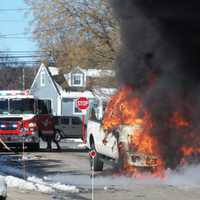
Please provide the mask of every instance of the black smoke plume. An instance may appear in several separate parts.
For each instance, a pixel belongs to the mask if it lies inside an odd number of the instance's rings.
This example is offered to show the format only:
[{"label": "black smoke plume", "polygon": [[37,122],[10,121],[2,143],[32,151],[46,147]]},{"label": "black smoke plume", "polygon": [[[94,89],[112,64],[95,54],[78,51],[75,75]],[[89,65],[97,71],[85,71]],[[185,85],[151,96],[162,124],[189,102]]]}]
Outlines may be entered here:
[{"label": "black smoke plume", "polygon": [[[180,150],[182,146],[200,147],[200,11],[200,2],[195,0],[187,1],[183,0],[112,0],[112,5],[114,9],[116,16],[119,20],[121,27],[122,43],[121,52],[117,61],[117,74],[120,85],[131,85],[143,99],[145,108],[152,114],[153,119],[157,124],[152,132],[160,143],[159,148],[163,158],[167,162],[166,167],[175,168],[179,165],[183,155]],[[169,120],[172,116],[174,112],[179,112],[186,120],[190,122],[190,126],[186,128],[178,128],[175,126],[169,126]]]}]

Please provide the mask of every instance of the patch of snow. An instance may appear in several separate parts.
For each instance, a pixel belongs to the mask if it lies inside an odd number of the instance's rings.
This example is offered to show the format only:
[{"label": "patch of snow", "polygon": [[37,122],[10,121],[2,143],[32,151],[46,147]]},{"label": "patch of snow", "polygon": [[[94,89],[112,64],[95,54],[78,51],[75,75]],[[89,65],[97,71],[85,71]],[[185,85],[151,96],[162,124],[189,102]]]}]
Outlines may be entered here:
[{"label": "patch of snow", "polygon": [[76,71],[78,73],[82,72],[83,73],[84,73],[86,77],[98,78],[101,77],[113,77],[115,76],[115,72],[114,70],[98,69],[83,69],[78,66],[78,67],[75,68],[75,69],[68,73],[64,74],[65,79],[68,81],[69,81],[71,77],[71,73],[74,73]]},{"label": "patch of snow", "polygon": [[116,88],[94,88],[92,91],[94,96],[98,99],[101,99],[103,101],[104,99],[104,101],[108,100],[111,96],[115,94],[117,90]]},{"label": "patch of snow", "polygon": [[20,189],[28,190],[32,190],[36,191],[37,189],[37,187],[32,183],[27,181],[20,178],[19,178],[12,176],[6,176],[5,179],[8,186],[9,187],[16,187]]},{"label": "patch of snow", "polygon": [[35,185],[37,189],[36,190],[42,193],[45,193],[50,194],[54,192],[54,189],[48,186],[39,184],[35,184]]},{"label": "patch of snow", "polygon": [[61,191],[63,191],[71,193],[78,193],[79,191],[79,190],[76,186],[70,185],[61,184],[60,182],[53,183],[49,182],[45,182],[44,180],[33,176],[34,177],[28,177],[27,180],[26,180],[12,176],[6,176],[5,179],[5,181],[9,188],[10,187],[16,187],[20,189],[21,190],[29,190],[36,191],[44,193],[50,193],[48,194],[55,192],[56,190]]},{"label": "patch of snow", "polygon": [[53,183],[47,182],[43,181],[45,180],[32,176],[34,177],[28,177],[28,179],[27,180],[32,182],[33,183],[37,184],[38,186],[42,186],[47,187],[48,190],[48,187],[53,190],[66,191],[66,192],[75,193],[79,192],[79,190],[76,186],[70,185],[61,184],[60,182]]},{"label": "patch of snow", "polygon": [[59,73],[59,69],[56,67],[48,67],[49,70],[52,76],[58,75]]},{"label": "patch of snow", "polygon": [[94,77],[92,78],[104,77],[108,76],[113,77],[115,76],[115,71],[111,70],[94,69],[88,69],[83,71],[85,72],[85,73],[87,77]]},{"label": "patch of snow", "polygon": [[64,191],[72,193],[78,193],[79,191],[79,190],[76,186],[70,185],[65,185],[58,182],[56,183],[55,183],[51,185],[52,187],[53,188],[60,191]]}]

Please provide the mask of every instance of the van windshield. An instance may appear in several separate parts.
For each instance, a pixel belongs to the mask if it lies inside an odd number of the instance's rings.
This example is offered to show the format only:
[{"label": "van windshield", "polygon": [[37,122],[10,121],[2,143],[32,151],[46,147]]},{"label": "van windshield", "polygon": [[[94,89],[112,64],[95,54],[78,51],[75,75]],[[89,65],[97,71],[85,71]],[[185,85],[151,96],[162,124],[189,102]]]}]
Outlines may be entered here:
[{"label": "van windshield", "polygon": [[13,114],[33,114],[34,112],[34,99],[19,99],[15,98],[17,99],[10,99],[10,113]]},{"label": "van windshield", "polygon": [[8,99],[0,99],[0,114],[8,114]]}]

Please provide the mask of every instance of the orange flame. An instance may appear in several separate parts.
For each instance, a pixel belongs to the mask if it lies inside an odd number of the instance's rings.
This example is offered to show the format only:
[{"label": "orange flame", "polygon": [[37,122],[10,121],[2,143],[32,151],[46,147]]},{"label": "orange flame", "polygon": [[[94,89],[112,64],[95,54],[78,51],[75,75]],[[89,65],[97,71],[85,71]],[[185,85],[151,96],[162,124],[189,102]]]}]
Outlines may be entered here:
[{"label": "orange flame", "polygon": [[200,148],[198,147],[187,147],[185,146],[181,148],[181,152],[182,152],[184,156],[190,156],[195,153],[200,153]]},{"label": "orange flame", "polygon": [[[159,152],[164,149],[162,149],[162,144],[159,143],[158,138],[153,134],[153,130],[158,126],[157,122],[155,120],[154,122],[150,112],[144,107],[142,98],[136,94],[133,88],[129,87],[122,87],[112,98],[108,104],[104,115],[103,124],[103,128],[108,130],[107,133],[108,133],[117,128],[121,125],[128,125],[137,127],[143,127],[136,130],[134,130],[134,134],[131,134],[131,142],[128,147],[142,154],[155,156],[157,159],[157,166],[151,175],[155,176],[164,177],[165,168],[168,166],[166,159],[164,160],[163,152]],[[183,117],[183,114],[175,110],[171,115],[167,124],[166,125],[173,130],[177,131],[177,135],[179,139],[183,144],[177,145],[178,149],[174,149],[177,151],[177,155],[182,156],[179,158],[178,165],[182,165],[187,163],[187,157],[195,154],[200,153],[200,139],[196,139],[194,132],[191,128],[191,121]],[[124,166],[124,170],[128,173],[138,177],[144,177],[137,168],[130,166],[127,161]],[[169,135],[170,138],[174,135]],[[168,137],[167,133],[165,137]]]},{"label": "orange flame", "polygon": [[183,118],[179,112],[174,112],[173,116],[172,117],[171,122],[173,123],[178,127],[188,127],[189,126],[189,122],[185,119]]},{"label": "orange flame", "polygon": [[106,108],[106,110],[103,121],[103,127],[106,129],[112,129],[116,128],[121,124],[126,124],[128,125],[135,124],[137,120],[138,120],[136,115],[138,114],[140,109],[141,103],[140,99],[136,97],[132,97],[132,94],[133,90],[129,87],[125,87],[127,88],[123,88],[116,93],[112,98],[108,104]]},{"label": "orange flame", "polygon": [[[120,125],[124,125],[139,126],[143,129],[140,128],[134,133],[131,139],[131,143],[130,148],[134,148],[138,152],[144,154],[153,155],[159,158],[161,158],[157,149],[158,145],[156,140],[151,133],[151,129],[153,128],[153,123],[151,119],[150,113],[147,112],[143,107],[141,99],[133,93],[133,89],[129,87],[123,87],[114,95],[108,104],[104,115],[103,124],[104,129],[112,130],[116,128]],[[157,170],[153,173],[160,176],[163,172],[164,166],[164,162],[158,158],[158,165]],[[130,172],[136,176],[140,176],[139,172],[136,168],[130,167],[127,162],[124,168],[129,174]]]}]

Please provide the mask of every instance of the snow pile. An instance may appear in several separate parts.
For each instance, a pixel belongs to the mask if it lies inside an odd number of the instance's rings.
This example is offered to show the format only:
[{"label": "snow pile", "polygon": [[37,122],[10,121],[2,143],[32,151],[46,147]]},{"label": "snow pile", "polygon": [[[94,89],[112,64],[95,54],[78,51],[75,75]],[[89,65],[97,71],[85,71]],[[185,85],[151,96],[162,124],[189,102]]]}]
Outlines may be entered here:
[{"label": "snow pile", "polygon": [[69,185],[65,185],[58,182],[59,183],[55,183],[51,185],[53,189],[54,187],[55,190],[64,191],[65,191],[73,193],[77,193],[80,191],[75,187],[77,186]]},{"label": "snow pile", "polygon": [[52,193],[56,191],[57,190],[65,192],[74,193],[80,192],[79,191],[77,187],[76,189],[76,186],[69,185],[65,185],[58,182],[56,183],[52,183],[46,182],[39,178],[35,177],[28,177],[28,179],[26,180],[12,176],[6,176],[5,178],[6,184],[7,182],[8,187],[16,187],[20,189],[21,190],[29,190],[36,191],[44,193]]},{"label": "snow pile", "polygon": [[[28,177],[27,180],[22,179],[17,177],[22,177],[22,169],[20,168],[14,167],[14,168],[4,163],[7,161],[15,161],[19,162],[21,161],[34,159],[36,159],[29,155],[22,158],[22,156],[14,156],[10,157],[6,156],[2,156],[0,157],[0,161],[3,161],[0,167],[0,173],[1,171],[0,180],[4,178],[6,183],[7,183],[8,187],[16,187],[23,190],[29,190],[38,191],[44,193],[52,193],[56,191],[60,191],[72,193],[76,193],[80,191],[79,190],[76,186],[70,185],[62,184],[58,181],[56,182],[52,180],[50,183],[50,181],[46,181],[40,178],[35,177],[28,173],[27,172]],[[12,174],[12,176],[5,176],[5,174]]]},{"label": "snow pile", "polygon": [[12,176],[6,176],[5,178],[6,182],[9,187],[16,187],[20,189],[29,190],[35,190],[35,191],[37,190],[36,186],[32,183],[22,179]]},{"label": "snow pile", "polygon": [[52,183],[46,182],[39,178],[32,176],[34,177],[29,177],[27,180],[40,185],[45,185],[50,187],[54,190],[64,191],[66,192],[75,193],[79,192],[78,188],[75,187],[77,186],[69,185],[61,184],[60,182]]}]

